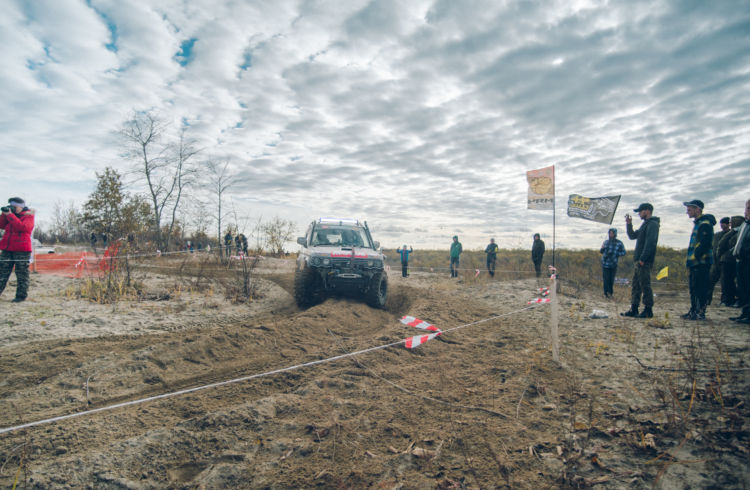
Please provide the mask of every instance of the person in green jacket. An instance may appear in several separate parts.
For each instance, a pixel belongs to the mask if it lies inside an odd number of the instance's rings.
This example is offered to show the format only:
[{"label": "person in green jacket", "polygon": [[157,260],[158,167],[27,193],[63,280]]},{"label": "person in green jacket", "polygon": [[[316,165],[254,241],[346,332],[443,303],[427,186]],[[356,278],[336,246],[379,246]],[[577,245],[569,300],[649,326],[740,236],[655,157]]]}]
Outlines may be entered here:
[{"label": "person in green jacket", "polygon": [[453,241],[450,248],[450,264],[451,278],[458,277],[458,271],[460,255],[462,252],[462,244],[458,240],[458,236],[453,236]]},{"label": "person in green jacket", "polygon": [[[628,237],[636,240],[636,244],[633,257],[634,263],[634,273],[631,288],[631,308],[626,312],[622,312],[620,316],[646,318],[653,318],[654,295],[651,286],[651,272],[653,268],[658,240],[660,224],[660,218],[652,216],[653,206],[649,203],[642,203],[634,210],[644,222],[638,230],[634,230],[630,214],[626,214],[626,229]],[[642,298],[645,309],[641,312],[637,312]]]}]

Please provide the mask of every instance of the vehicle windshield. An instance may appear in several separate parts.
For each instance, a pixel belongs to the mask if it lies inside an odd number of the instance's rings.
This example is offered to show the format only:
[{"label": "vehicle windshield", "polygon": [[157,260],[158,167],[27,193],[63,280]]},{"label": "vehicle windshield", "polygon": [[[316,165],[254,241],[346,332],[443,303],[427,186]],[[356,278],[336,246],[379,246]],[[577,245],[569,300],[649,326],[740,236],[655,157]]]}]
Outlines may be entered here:
[{"label": "vehicle windshield", "polygon": [[364,229],[359,227],[342,225],[332,225],[320,224],[315,227],[315,231],[312,240],[312,246],[328,246],[351,247],[358,247],[371,248],[371,247]]}]

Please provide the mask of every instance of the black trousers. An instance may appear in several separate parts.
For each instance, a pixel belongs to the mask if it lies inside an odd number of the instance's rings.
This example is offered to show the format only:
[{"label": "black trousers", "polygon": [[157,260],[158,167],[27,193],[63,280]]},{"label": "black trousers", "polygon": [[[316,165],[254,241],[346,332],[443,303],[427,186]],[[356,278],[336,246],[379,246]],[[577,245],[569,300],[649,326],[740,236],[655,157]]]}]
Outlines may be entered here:
[{"label": "black trousers", "polygon": [[450,260],[450,265],[451,277],[458,277],[459,257],[451,257]]},{"label": "black trousers", "polygon": [[487,268],[488,272],[491,277],[495,277],[494,276],[496,265],[496,259],[497,258],[488,256],[487,259]]},{"label": "black trousers", "polygon": [[634,273],[631,288],[631,305],[638,307],[642,299],[644,306],[649,307],[653,307],[654,301],[653,291],[651,285],[651,272],[653,267],[653,263],[645,263],[642,267],[637,263],[635,263]]},{"label": "black trousers", "polygon": [[750,260],[737,260],[737,276],[738,292],[737,290],[738,301],[742,306],[742,312],[740,316],[744,318],[750,318]]},{"label": "black trousers", "polygon": [[612,268],[602,267],[603,289],[605,296],[613,296],[613,286],[617,268]]},{"label": "black trousers", "polygon": [[403,262],[403,261],[401,262],[402,268],[402,277],[407,277],[408,273],[408,262]]},{"label": "black trousers", "polygon": [[691,305],[691,310],[695,312],[705,312],[708,300],[708,293],[710,286],[710,265],[697,265],[689,268],[689,285]]},{"label": "black trousers", "polygon": [[723,262],[720,263],[721,271],[721,286],[722,290],[721,297],[721,302],[729,306],[733,305],[737,299],[737,292],[736,281],[737,269],[736,262],[733,258],[732,260]]},{"label": "black trousers", "polygon": [[31,256],[31,252],[12,252],[3,250],[0,256],[0,294],[4,291],[12,271],[15,267],[15,272],[17,281],[16,298],[20,299],[24,299],[28,296],[29,278],[29,261]]},{"label": "black trousers", "polygon": [[533,261],[537,279],[538,278],[541,277],[541,261],[539,262],[534,262]]}]

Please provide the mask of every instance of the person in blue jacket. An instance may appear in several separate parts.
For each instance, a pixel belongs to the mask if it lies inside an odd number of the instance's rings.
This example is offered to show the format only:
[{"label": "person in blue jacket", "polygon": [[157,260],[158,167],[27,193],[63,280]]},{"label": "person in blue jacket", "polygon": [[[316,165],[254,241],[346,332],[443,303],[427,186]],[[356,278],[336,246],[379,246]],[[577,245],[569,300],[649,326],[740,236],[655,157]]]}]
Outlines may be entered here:
[{"label": "person in blue jacket", "polygon": [[402,271],[402,277],[408,277],[408,268],[409,254],[413,252],[413,247],[410,247],[407,251],[407,246],[405,243],[402,248],[398,248],[396,251],[400,254],[401,259]]},{"label": "person in blue jacket", "polygon": [[491,237],[490,242],[485,249],[485,253],[487,254],[486,263],[488,272],[491,277],[494,277],[496,262],[496,256],[499,249],[497,244],[495,243],[495,239]]},{"label": "person in blue jacket", "polygon": [[602,267],[603,289],[605,298],[613,296],[613,286],[616,272],[618,265],[619,257],[626,254],[623,242],[617,239],[617,232],[616,228],[610,228],[608,232],[608,239],[603,242],[599,252],[602,254],[601,263]]}]

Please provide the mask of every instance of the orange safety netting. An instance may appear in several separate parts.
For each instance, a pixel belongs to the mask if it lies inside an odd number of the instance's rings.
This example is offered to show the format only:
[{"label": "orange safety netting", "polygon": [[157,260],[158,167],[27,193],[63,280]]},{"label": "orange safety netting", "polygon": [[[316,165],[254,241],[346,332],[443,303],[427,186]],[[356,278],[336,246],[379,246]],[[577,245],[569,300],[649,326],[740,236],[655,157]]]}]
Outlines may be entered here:
[{"label": "orange safety netting", "polygon": [[81,277],[99,274],[101,271],[106,271],[115,266],[110,258],[117,255],[117,249],[109,250],[113,247],[107,249],[102,257],[97,257],[97,255],[91,252],[70,252],[51,254],[39,254],[35,255],[35,260],[32,269],[39,273],[46,274],[53,274],[71,277]]}]

